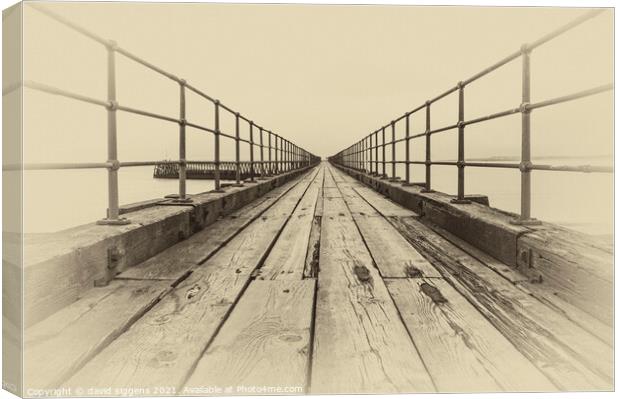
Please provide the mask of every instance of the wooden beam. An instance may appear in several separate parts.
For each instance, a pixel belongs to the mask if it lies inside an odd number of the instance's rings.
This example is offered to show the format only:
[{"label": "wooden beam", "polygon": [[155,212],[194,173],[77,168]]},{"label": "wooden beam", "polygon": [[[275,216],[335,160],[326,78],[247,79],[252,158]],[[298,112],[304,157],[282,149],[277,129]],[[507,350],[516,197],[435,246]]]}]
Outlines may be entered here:
[{"label": "wooden beam", "polygon": [[188,395],[197,388],[210,386],[219,387],[234,387],[232,394],[244,394],[239,388],[264,386],[275,388],[299,387],[302,391],[296,394],[305,392],[308,380],[310,333],[315,286],[315,280],[294,281],[290,280],[266,281],[257,280],[252,282],[197,365],[196,368],[180,393]]}]

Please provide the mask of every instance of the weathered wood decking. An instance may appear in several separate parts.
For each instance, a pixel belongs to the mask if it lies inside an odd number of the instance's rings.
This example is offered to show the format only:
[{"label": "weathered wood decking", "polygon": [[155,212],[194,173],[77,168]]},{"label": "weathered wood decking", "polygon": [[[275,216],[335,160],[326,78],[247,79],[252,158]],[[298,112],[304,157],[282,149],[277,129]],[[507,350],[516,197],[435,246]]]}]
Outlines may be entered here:
[{"label": "weathered wood decking", "polygon": [[415,213],[399,206],[324,162],[298,179],[278,187],[265,196],[137,266],[124,271],[107,287],[92,289],[81,299],[26,330],[25,383],[28,388],[69,387],[75,395],[102,395],[102,391],[87,391],[91,387],[106,389],[133,389],[136,394],[350,393],[610,390],[613,386],[612,327],[562,301],[548,299],[551,295],[507,266],[436,227],[423,224]]}]

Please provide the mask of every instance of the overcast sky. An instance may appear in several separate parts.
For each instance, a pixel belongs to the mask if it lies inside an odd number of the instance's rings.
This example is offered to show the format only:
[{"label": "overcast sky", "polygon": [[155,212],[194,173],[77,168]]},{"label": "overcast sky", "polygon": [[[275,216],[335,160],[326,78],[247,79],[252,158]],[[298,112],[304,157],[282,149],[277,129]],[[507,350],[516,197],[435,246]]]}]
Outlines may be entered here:
[{"label": "overcast sky", "polygon": [[[48,3],[44,6],[106,38],[114,39],[124,48],[178,76],[277,133],[323,157],[331,154],[518,49],[523,42],[531,41],[583,14],[586,9],[384,6],[245,5],[126,3]],[[25,78],[102,99],[106,97],[106,54],[104,48],[26,6],[25,17]],[[613,81],[613,14],[611,10],[532,52],[532,100],[540,101]],[[106,157],[106,119],[104,109],[26,90],[25,161],[103,161]],[[533,155],[603,155],[612,153],[613,127],[613,99],[610,93],[533,113]],[[121,104],[174,116],[178,115],[178,85],[118,55],[118,100]],[[122,114],[119,118],[119,156],[121,160],[148,160],[177,157],[178,125]],[[520,61],[516,61],[465,89],[467,119],[515,107],[520,103]],[[520,154],[520,120],[518,115],[467,129],[467,158]],[[212,159],[212,136],[190,129],[188,133],[188,159]],[[187,119],[213,127],[213,105],[188,93]],[[456,95],[434,106],[432,125],[436,128],[457,121]],[[433,158],[456,158],[456,133],[434,135]],[[233,134],[233,118],[223,114],[222,130]],[[423,131],[423,115],[413,118],[412,134]],[[232,143],[224,140],[224,158],[232,158]],[[422,142],[414,142],[414,154],[422,155]],[[248,134],[244,124],[241,135]]]}]

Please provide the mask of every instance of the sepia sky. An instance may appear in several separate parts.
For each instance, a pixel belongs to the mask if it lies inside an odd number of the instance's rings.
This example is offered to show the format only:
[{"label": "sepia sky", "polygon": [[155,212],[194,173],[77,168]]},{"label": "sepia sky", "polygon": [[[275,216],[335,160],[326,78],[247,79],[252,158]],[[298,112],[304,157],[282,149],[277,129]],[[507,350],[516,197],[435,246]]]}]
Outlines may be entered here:
[{"label": "sepia sky", "polygon": [[[389,6],[269,5],[125,3],[48,3],[42,5],[104,37],[115,39],[120,46],[176,75],[263,125],[321,156],[329,156],[358,139],[518,49],[523,42],[531,41],[581,15],[586,9]],[[27,6],[25,10],[25,78],[105,100],[106,90],[106,53],[102,46],[70,30]],[[104,109],[25,89],[26,162],[101,161],[106,159],[106,118]],[[613,14],[611,10],[532,52],[532,101],[536,102],[613,81]],[[611,92],[594,97],[534,112],[532,121],[533,155],[592,156],[612,154],[613,101]],[[124,105],[178,117],[178,84],[118,55],[118,102]],[[151,160],[178,157],[178,125],[119,113],[119,159],[124,160]],[[465,114],[467,120],[520,105],[521,67],[519,59],[465,89]],[[466,128],[466,158],[519,155],[520,151],[520,116],[515,116]],[[212,138],[208,133],[188,129],[188,159],[212,159]],[[213,105],[189,93],[186,119],[213,127]],[[455,94],[433,107],[432,127],[454,124],[458,114]],[[457,134],[451,132],[433,136],[433,159],[455,159]],[[233,117],[223,112],[222,131],[234,134]],[[424,131],[423,114],[413,117],[412,134]],[[233,159],[233,144],[223,139],[224,159]],[[422,141],[413,143],[414,156],[422,156]],[[248,125],[242,125],[241,135],[247,137]]]}]

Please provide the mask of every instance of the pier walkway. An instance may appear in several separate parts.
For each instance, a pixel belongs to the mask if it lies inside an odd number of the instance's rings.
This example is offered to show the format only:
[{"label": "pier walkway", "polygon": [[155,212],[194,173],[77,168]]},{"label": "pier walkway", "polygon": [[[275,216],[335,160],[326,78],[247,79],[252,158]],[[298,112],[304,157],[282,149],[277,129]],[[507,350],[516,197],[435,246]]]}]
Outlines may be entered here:
[{"label": "pier walkway", "polygon": [[100,395],[128,392],[151,395],[257,393],[359,393],[608,390],[613,386],[612,326],[558,298],[543,285],[532,283],[520,273],[441,229],[422,222],[417,214],[400,206],[324,161],[319,165],[144,262],[120,273],[105,287],[92,288],[82,298],[25,330],[26,387],[71,387],[70,395]]}]

